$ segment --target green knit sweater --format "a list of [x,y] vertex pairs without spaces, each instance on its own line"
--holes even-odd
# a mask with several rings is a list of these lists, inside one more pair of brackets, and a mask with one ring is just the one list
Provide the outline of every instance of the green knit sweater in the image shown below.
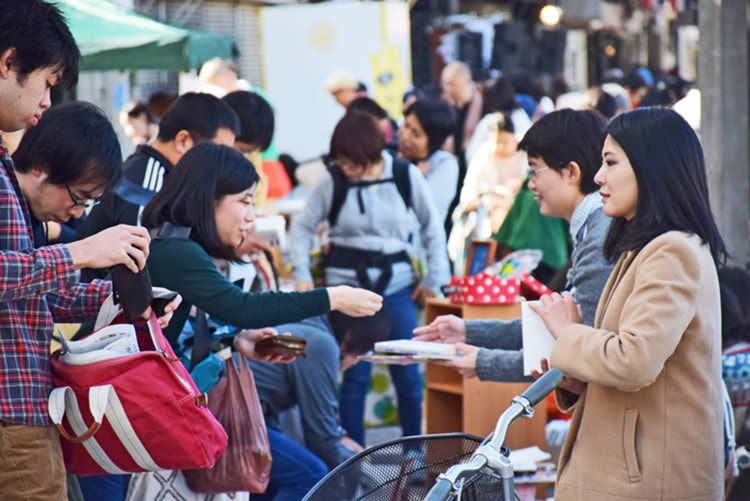
[[189,239],[169,238],[152,240],[147,264],[153,285],[167,288],[181,294],[183,301],[164,333],[174,347],[187,319],[190,309],[194,305],[220,320],[239,328],[258,328],[293,322],[309,317],[327,313],[331,309],[327,291],[322,288],[306,292],[274,292],[252,293],[244,292],[228,280],[215,266],[212,259],[200,245]]

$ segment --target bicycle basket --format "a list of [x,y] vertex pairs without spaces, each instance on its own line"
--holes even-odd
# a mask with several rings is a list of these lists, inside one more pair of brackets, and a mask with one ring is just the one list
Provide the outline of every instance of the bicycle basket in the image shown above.
[[[365,450],[338,466],[316,484],[302,501],[403,501],[422,500],[433,486],[438,475],[455,464],[466,461],[483,440],[479,437],[460,433],[411,436],[384,443]],[[465,486],[460,499],[467,501],[485,501],[496,500],[501,486],[500,478],[482,474]]]

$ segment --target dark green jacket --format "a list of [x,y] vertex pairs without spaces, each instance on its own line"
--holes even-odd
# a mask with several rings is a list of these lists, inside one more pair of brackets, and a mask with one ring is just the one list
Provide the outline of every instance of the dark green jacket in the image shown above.
[[164,333],[174,347],[187,319],[190,309],[194,305],[220,320],[239,328],[258,328],[299,321],[305,318],[325,314],[330,310],[330,304],[327,291],[322,288],[306,292],[274,292],[252,293],[244,292],[228,280],[216,267],[211,258],[200,245],[189,239],[170,238],[152,240],[147,264],[153,285],[167,288],[181,294],[183,301]]

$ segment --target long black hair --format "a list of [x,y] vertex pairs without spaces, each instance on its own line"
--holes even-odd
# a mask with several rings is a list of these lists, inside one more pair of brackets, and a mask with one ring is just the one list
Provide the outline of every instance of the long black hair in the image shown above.
[[210,256],[235,261],[240,259],[233,247],[222,242],[216,228],[215,211],[215,204],[225,196],[239,193],[249,188],[258,182],[260,178],[252,163],[238,151],[228,146],[206,142],[198,144],[187,151],[165,179],[163,187],[144,208],[142,223],[145,228],[158,228],[163,222],[170,222],[177,226],[192,227],[190,238],[200,244]]
[[618,115],[607,125],[607,133],[624,151],[634,171],[638,188],[637,212],[629,223],[623,218],[615,218],[605,241],[604,250],[606,258],[613,260],[626,251],[640,249],[657,236],[669,231],[681,231],[698,235],[708,245],[715,262],[720,265],[727,259],[727,250],[711,213],[704,155],[700,142],[695,132],[685,120],[673,110],[664,108],[641,108]]

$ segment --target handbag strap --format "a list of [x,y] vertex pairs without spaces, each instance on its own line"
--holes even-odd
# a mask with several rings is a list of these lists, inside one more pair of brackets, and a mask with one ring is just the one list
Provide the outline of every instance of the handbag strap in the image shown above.
[[[89,406],[94,422],[91,426],[87,426],[82,415],[76,395],[69,386],[52,389],[49,399],[49,415],[62,437],[74,443],[81,443],[93,460],[105,471],[115,474],[128,473],[116,465],[97,441],[94,435],[99,428],[105,416],[123,446],[137,465],[145,471],[155,471],[163,469],[154,461],[135,431],[113,386],[107,385],[90,387],[89,392]],[[62,425],[63,416],[67,416],[69,424],[77,436],[71,436]]]
[[[80,413],[74,393],[70,387],[60,387],[52,390],[49,397],[48,407],[51,418],[61,436],[70,442],[79,444],[89,439],[97,432],[101,425],[106,408],[106,402],[103,408],[99,403],[99,399],[92,398],[91,391],[89,400],[90,410],[92,416],[94,420],[92,424],[87,428]],[[71,436],[62,425],[62,420],[65,413],[66,407],[71,407],[71,410],[74,414],[70,420],[71,424],[78,436]]]

